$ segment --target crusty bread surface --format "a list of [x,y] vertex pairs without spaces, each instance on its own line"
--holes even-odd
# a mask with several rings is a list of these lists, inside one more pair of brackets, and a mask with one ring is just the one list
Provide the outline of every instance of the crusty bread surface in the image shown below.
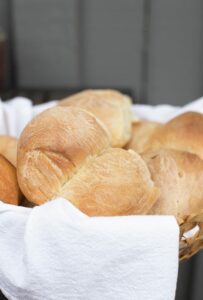
[[129,141],[125,147],[125,149],[131,149],[139,153],[142,153],[145,149],[145,147],[150,138],[154,133],[157,129],[162,127],[162,124],[158,123],[159,122],[145,121],[136,121],[138,122],[134,122],[132,126],[132,133],[130,141]]
[[4,135],[0,136],[0,154],[1,154],[5,157],[16,167],[17,155],[17,139],[13,137]]
[[149,212],[151,214],[161,214],[174,215],[177,217],[182,217],[188,215],[197,213],[203,209],[203,161],[196,155],[183,151],[164,149],[159,149],[157,150],[152,150],[147,152],[142,156],[146,163],[150,171],[153,182],[154,181],[155,185],[160,191],[160,195],[158,200]]
[[4,202],[10,204],[17,205],[19,204],[20,196],[20,192],[17,180],[16,169],[5,157],[0,154],[0,200]]
[[131,136],[132,124],[133,117],[131,110],[131,98],[115,90],[85,90],[61,100],[59,103],[60,106],[75,106],[86,110],[90,112],[104,124],[109,131],[111,135],[111,143],[113,147],[123,147],[129,140]]

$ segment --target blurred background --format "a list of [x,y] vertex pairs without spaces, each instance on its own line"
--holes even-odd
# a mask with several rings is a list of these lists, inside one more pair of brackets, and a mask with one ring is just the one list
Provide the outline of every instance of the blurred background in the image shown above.
[[[165,103],[176,105],[183,105],[203,95],[203,0],[82,0],[0,0],[0,97],[7,99],[17,95],[28,96],[37,103],[59,98],[85,88],[102,88],[106,87],[117,88],[131,95],[135,102],[153,104]],[[203,300],[203,286],[202,282],[203,270],[203,254],[199,253],[188,262],[181,262],[180,268],[176,300]],[[0,294],[0,298],[5,299]]]

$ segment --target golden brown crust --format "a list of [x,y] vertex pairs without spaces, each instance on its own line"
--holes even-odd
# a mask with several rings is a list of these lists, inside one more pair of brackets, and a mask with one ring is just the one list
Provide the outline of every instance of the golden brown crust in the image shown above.
[[161,149],[157,150],[149,151],[143,155],[143,158],[147,164],[151,173],[152,179],[157,187],[160,189],[160,196],[150,212],[152,214],[172,214],[179,218],[196,213],[202,209],[203,209],[203,161],[198,156],[186,152],[166,149]]
[[4,202],[9,204],[18,205],[19,203],[20,193],[17,180],[16,171],[15,167],[4,157],[0,154],[0,200]]
[[96,157],[89,159],[83,167],[63,188],[60,195],[68,199],[82,211],[90,216],[100,215],[107,216],[142,214],[146,214],[157,200],[159,194],[150,177],[149,171],[146,165],[139,155],[134,152],[116,148],[109,148]]
[[165,148],[178,150],[185,151],[198,155],[199,157],[203,159],[203,115],[199,113],[193,112],[187,112],[176,117],[157,130],[155,132],[149,140],[145,147],[145,151],[148,149],[154,149]]
[[139,122],[134,122],[132,128],[132,135],[130,140],[125,147],[125,149],[132,149],[137,152],[140,153],[141,153],[145,150],[145,146],[150,138],[154,133],[157,129],[162,127],[162,124],[161,124],[157,122],[145,121],[141,121]]
[[17,171],[19,184],[21,188],[28,200],[34,203],[39,204],[43,203],[45,200],[53,198],[57,194],[61,187],[68,179],[84,162],[89,156],[93,156],[99,153],[110,145],[110,141],[107,131],[98,122],[95,117],[91,115],[87,112],[81,109],[73,107],[68,108],[64,107],[55,107],[44,112],[33,119],[24,130],[20,138],[18,148],[18,166]]
[[17,153],[17,139],[13,137],[9,136],[0,136],[0,154],[1,154],[5,157],[16,167]]
[[94,116],[79,108],[73,107],[56,107],[46,111],[39,115],[30,122],[24,130],[19,140],[18,155],[18,178],[21,189],[28,200],[33,203],[41,204],[58,196],[62,196],[70,201],[88,215],[118,215],[142,213],[146,213],[152,206],[158,198],[158,192],[153,183],[150,177],[150,173],[141,157],[133,151],[128,151],[121,149],[110,148],[110,142],[108,133],[102,126]]
[[131,110],[131,100],[128,96],[124,95],[117,91],[113,90],[86,90],[79,93],[75,94],[60,101],[58,105],[65,106],[74,106],[82,108],[95,115],[98,119],[102,121],[107,128],[111,134],[112,138],[112,147],[122,147],[129,141],[131,134],[131,126],[133,117]]

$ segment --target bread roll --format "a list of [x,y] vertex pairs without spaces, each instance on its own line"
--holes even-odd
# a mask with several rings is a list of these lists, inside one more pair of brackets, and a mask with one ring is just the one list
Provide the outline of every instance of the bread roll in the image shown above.
[[158,200],[152,208],[149,213],[154,214],[174,215],[177,217],[182,217],[186,215],[190,215],[198,212],[203,209],[203,161],[196,155],[181,151],[165,149],[160,149],[158,150],[150,151],[144,154],[143,157],[149,169],[153,180],[156,186],[160,191],[160,196]]
[[203,159],[203,115],[199,113],[193,112],[187,112],[176,117],[157,130],[155,132],[149,140],[145,146],[145,150],[149,149],[153,149],[166,148],[178,150],[185,151],[198,155],[199,157]]
[[150,138],[158,128],[161,128],[162,124],[156,122],[146,121],[141,121],[139,122],[134,122],[132,128],[132,135],[130,140],[125,147],[125,149],[132,149],[137,152],[140,153],[141,153],[145,150],[145,146]]
[[94,116],[79,108],[73,107],[55,107],[44,112],[33,119],[24,130],[19,140],[18,155],[18,178],[21,189],[29,201],[37,204],[41,204],[60,195],[69,200],[76,206],[89,216],[100,215],[120,215],[141,213],[145,213],[150,209],[157,199],[158,195],[158,191],[151,180],[149,170],[141,157],[132,151],[110,148],[110,141],[108,132]]
[[111,134],[112,139],[111,143],[113,147],[123,147],[129,140],[131,136],[131,128],[133,116],[131,110],[131,100],[128,96],[124,95],[117,91],[113,90],[86,90],[66,98],[60,101],[59,105],[64,106],[74,106],[79,107],[88,111],[95,115],[98,119],[102,121],[107,128]]
[[16,166],[17,154],[17,139],[13,137],[9,136],[0,136],[0,154],[1,154],[5,157],[15,166]]
[[18,205],[19,203],[20,193],[17,180],[16,171],[15,167],[5,158],[0,154],[0,200],[6,203],[11,204]]

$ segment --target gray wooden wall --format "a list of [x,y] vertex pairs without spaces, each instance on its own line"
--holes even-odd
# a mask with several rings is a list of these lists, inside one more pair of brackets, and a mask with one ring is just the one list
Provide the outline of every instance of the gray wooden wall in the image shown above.
[[139,101],[156,104],[161,103],[183,104],[202,95],[203,89],[203,0],[79,0],[0,0],[0,25],[6,31],[11,42],[11,65],[16,67],[10,75],[19,87],[53,87],[104,86],[109,86],[130,88],[136,94]]
[[182,104],[199,97],[203,94],[203,0],[151,0],[151,13],[150,32],[149,55],[149,64],[148,99],[154,103],[158,102],[175,103]]
[[[131,89],[139,101],[153,104],[166,103],[182,105],[203,95],[203,0],[197,0],[41,0],[0,0],[0,25],[8,35],[9,43],[8,53],[10,72],[7,79],[10,86],[14,84],[21,88],[30,87],[36,88],[45,87],[49,88],[74,87],[122,87]],[[203,300],[203,287],[201,283],[203,271],[203,255],[199,254],[189,262],[181,264],[177,296],[177,300]]]

